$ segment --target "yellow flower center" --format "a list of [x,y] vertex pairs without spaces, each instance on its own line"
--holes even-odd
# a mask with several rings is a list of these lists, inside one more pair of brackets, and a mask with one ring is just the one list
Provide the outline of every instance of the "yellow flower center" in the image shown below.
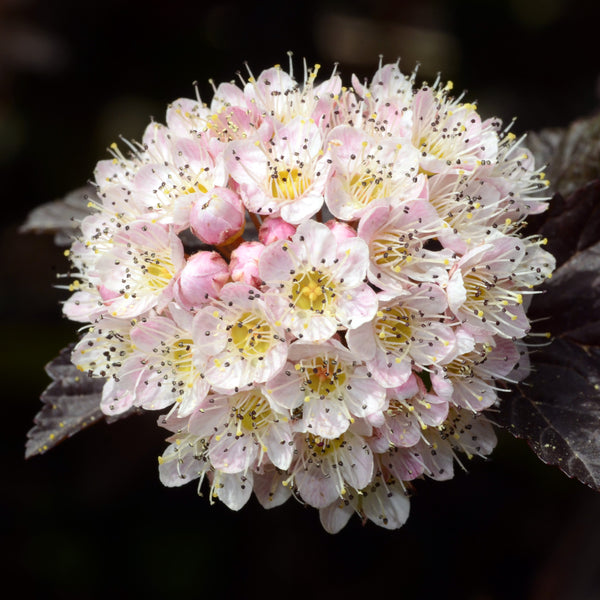
[[412,332],[410,324],[411,320],[411,315],[409,310],[401,307],[385,307],[377,313],[377,319],[375,323],[375,327],[376,335],[386,348],[396,354],[400,353],[405,354],[409,349],[411,340]]
[[172,356],[174,367],[180,372],[189,373],[192,369],[192,353],[193,341],[190,339],[180,339],[172,346]]
[[147,284],[150,288],[156,291],[165,288],[173,277],[174,271],[174,266],[169,260],[165,259],[160,260],[157,258],[146,258],[145,274],[148,275]]
[[236,419],[237,429],[236,434],[241,435],[245,432],[250,432],[268,426],[276,420],[266,398],[259,392],[253,390],[248,392],[241,392],[233,395],[230,400],[233,406],[231,416]]
[[327,285],[328,281],[328,277],[319,271],[310,271],[303,274],[298,278],[294,278],[291,291],[292,300],[298,309],[305,310],[312,310],[322,313],[332,299],[335,295],[331,287]]
[[405,264],[411,262],[415,244],[417,244],[419,240],[410,240],[408,236],[395,234],[390,232],[384,232],[381,238],[374,241],[372,245],[372,256],[375,263],[379,266],[388,271],[395,273],[399,273]]
[[234,345],[243,353],[247,355],[263,355],[268,351],[273,337],[272,330],[268,323],[261,319],[256,315],[248,312],[243,314],[237,322],[231,327],[230,335]]
[[298,169],[294,167],[295,168],[278,170],[271,176],[271,193],[274,198],[292,200],[302,196],[310,184],[309,179],[304,176]]
[[374,200],[385,195],[385,191],[382,177],[371,173],[365,173],[363,174],[355,174],[351,177],[350,184],[350,192],[352,197],[356,203],[364,207]]
[[339,364],[337,360],[330,358],[317,357],[310,364],[300,363],[304,369],[306,390],[322,398],[326,397],[333,392],[339,387],[344,385],[346,381],[346,374]]

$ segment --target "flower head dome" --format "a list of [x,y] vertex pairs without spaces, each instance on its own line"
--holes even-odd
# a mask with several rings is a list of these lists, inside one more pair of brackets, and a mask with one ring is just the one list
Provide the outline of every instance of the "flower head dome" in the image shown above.
[[543,249],[544,239],[518,235],[526,218],[545,209],[545,178],[521,140],[502,129],[499,118],[481,118],[478,107],[452,95],[452,84],[416,85],[416,73],[404,75],[397,64],[381,65],[370,82],[352,78],[352,87],[344,87],[338,70],[321,80],[319,66],[308,69],[300,80],[277,65],[241,82],[218,84],[211,102],[181,98],[169,105],[165,124],[152,123],[127,157],[114,145],[111,158],[96,167],[98,198],[70,250],[74,279],[64,315],[87,326],[71,357],[78,369],[103,382],[101,409],[108,415],[125,413],[132,407],[163,412],[158,424],[170,431],[169,446],[159,460],[160,480],[174,487],[195,479],[232,510],[240,510],[254,493],[263,507],[279,506],[292,496],[317,509],[326,531],[338,532],[353,514],[387,529],[400,528],[409,515],[409,494],[421,478],[449,479],[460,456],[488,456],[496,439],[484,412],[500,403],[504,386],[527,375],[528,296],[554,270],[554,258]]

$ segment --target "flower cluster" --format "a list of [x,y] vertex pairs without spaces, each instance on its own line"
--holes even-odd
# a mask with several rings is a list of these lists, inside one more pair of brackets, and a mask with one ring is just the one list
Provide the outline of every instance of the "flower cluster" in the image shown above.
[[317,509],[326,531],[338,532],[354,513],[392,530],[406,522],[413,480],[426,476],[438,480],[451,479],[457,454],[488,456],[495,444],[494,430],[482,412],[497,404],[504,382],[516,382],[529,372],[524,338],[531,328],[524,310],[535,286],[551,275],[555,260],[542,247],[544,239],[518,236],[527,216],[545,210],[545,178],[522,143],[496,119],[481,120],[476,106],[451,96],[452,84],[415,85],[415,74],[403,76],[397,64],[380,65],[371,82],[354,79],[347,89],[336,71],[318,83],[318,66],[306,71],[301,83],[277,65],[241,84],[219,84],[209,106],[195,99],[179,99],[167,108],[166,124],[150,123],[140,143],[130,143],[126,154],[113,144],[112,159],[99,162],[95,174],[98,199],[69,252],[74,280],[63,311],[69,318],[89,325],[72,354],[74,365],[91,376],[106,379],[100,408],[109,416],[136,408],[163,411],[157,422],[172,433],[158,467],[162,483],[173,487],[195,480],[233,510],[241,509],[253,493],[265,508],[277,506],[293,495]]

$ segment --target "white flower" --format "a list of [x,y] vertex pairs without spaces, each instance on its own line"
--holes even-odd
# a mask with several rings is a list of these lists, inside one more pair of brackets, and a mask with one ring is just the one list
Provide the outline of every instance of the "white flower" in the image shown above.
[[316,344],[296,342],[291,345],[289,351],[289,361],[283,371],[265,385],[265,392],[274,406],[283,411],[293,411],[301,408],[302,416],[299,421],[300,430],[311,432],[318,436],[333,439],[346,431],[355,419],[369,416],[379,412],[385,407],[386,392],[374,379],[364,365],[356,362],[352,354],[334,339],[324,343]]
[[266,381],[276,375],[284,365],[287,355],[287,345],[284,332],[271,315],[263,299],[263,294],[251,286],[243,283],[228,283],[221,289],[220,302],[209,305],[199,311],[194,318],[193,331],[194,343],[198,353],[206,363],[204,375],[210,384],[221,390],[237,391],[238,388]]
[[290,241],[276,242],[264,249],[259,262],[259,274],[270,289],[267,293],[274,314],[293,335],[308,341],[321,341],[329,339],[339,327],[356,328],[373,317],[377,308],[377,299],[373,290],[364,281],[368,263],[368,251],[364,241],[358,238],[351,238],[338,242],[328,227],[313,221],[307,221],[300,225]]
[[363,359],[378,381],[386,387],[395,387],[405,383],[415,367],[421,369],[437,363],[449,352],[454,336],[451,328],[440,315],[444,315],[447,305],[446,296],[441,288],[433,284],[422,284],[406,288],[404,295],[395,295],[391,296],[380,294],[379,310],[373,320],[347,332],[347,342],[349,347],[356,356]]

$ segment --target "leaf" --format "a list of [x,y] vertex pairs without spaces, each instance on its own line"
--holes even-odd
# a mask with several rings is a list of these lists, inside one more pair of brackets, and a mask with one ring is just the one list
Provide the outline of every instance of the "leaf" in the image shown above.
[[537,223],[538,232],[548,238],[548,249],[556,256],[558,268],[542,288],[544,293],[534,297],[529,312],[532,320],[542,319],[554,338],[550,344],[532,353],[532,374],[502,401],[499,413],[493,419],[517,437],[526,439],[534,451],[545,463],[557,466],[570,477],[574,477],[600,492],[600,181],[595,180],[577,190],[565,199],[559,194],[555,195],[549,211]]
[[600,180],[596,180],[589,183],[572,194],[566,200],[558,194],[550,202],[550,209],[545,215],[541,215],[535,222],[532,218],[532,223],[536,228],[536,232],[548,239],[547,249],[556,257],[558,267],[572,257],[576,252],[580,252],[600,241]]
[[91,213],[87,203],[97,198],[94,186],[88,185],[76,189],[68,193],[64,198],[43,204],[30,212],[25,222],[19,230],[23,233],[55,233],[55,244],[62,247],[70,246],[74,237],[78,234],[80,221]]
[[551,184],[551,190],[560,193],[564,198],[594,179],[600,179],[600,114],[590,117],[577,120],[572,123],[566,128],[553,128],[545,129],[537,133],[529,133],[527,139],[527,145],[536,158],[536,165],[548,164],[546,173]]
[[110,423],[138,411],[133,410],[116,417],[107,418],[100,409],[101,393],[105,380],[89,377],[78,370],[71,362],[70,358],[73,345],[61,350],[59,356],[46,365],[46,371],[53,380],[42,394],[41,399],[44,404],[34,419],[35,426],[28,432],[25,457],[29,458],[37,454],[42,454],[70,436],[95,423],[105,419]]
[[551,279],[545,286],[545,294],[535,300],[530,311],[532,318],[547,318],[544,324],[553,335],[583,346],[600,346],[600,241],[586,250],[575,254],[558,268]]
[[600,490],[600,348],[585,348],[566,340],[557,339],[549,346],[536,354],[535,369],[525,383],[517,386],[516,393],[502,401],[500,414],[494,417],[495,421],[517,437],[526,439],[539,458],[546,463],[557,466],[570,477],[574,477],[596,490]]

